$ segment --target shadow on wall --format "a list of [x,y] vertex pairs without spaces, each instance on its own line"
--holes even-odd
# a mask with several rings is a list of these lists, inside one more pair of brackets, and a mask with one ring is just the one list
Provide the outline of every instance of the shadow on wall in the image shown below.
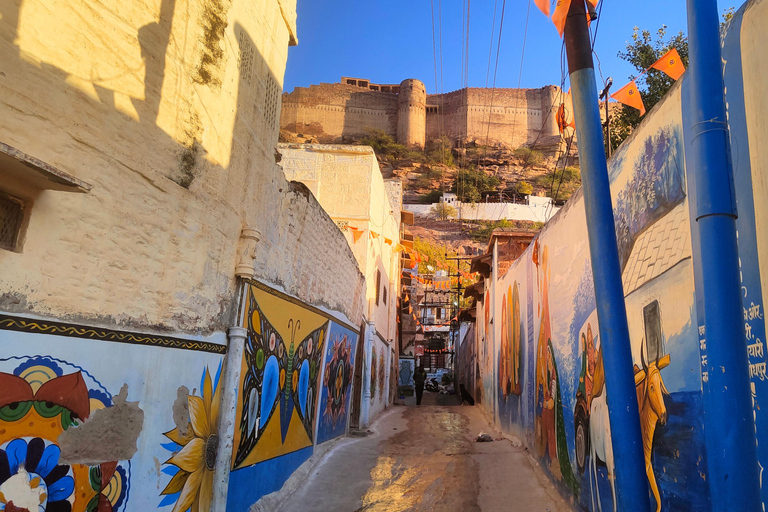
[[366,136],[370,130],[381,130],[395,137],[397,133],[398,115],[398,94],[369,91],[367,92],[354,92],[345,103],[345,110],[343,114],[343,120],[342,137],[335,142],[348,142]]
[[[136,33],[135,46],[144,63],[144,71],[127,69],[119,79],[143,84],[144,98],[129,98],[138,116],[126,114],[115,102],[126,94],[104,86],[105,80],[85,84],[97,93],[89,96],[72,83],[84,80],[49,62],[37,63],[21,50],[19,24],[25,3],[9,1],[0,3],[0,42],[4,73],[0,81],[6,90],[5,110],[35,110],[43,113],[36,116],[9,115],[4,121],[7,140],[24,151],[77,171],[78,177],[99,182],[90,194],[77,198],[77,209],[98,211],[108,239],[117,236],[108,232],[123,221],[110,205],[133,203],[137,219],[132,229],[139,235],[151,236],[158,251],[165,254],[120,260],[123,270],[111,276],[106,268],[93,270],[93,275],[131,304],[133,291],[113,285],[125,273],[144,280],[156,272],[154,262],[181,260],[180,253],[195,242],[179,242],[173,232],[180,231],[199,242],[210,236],[222,256],[191,273],[182,289],[159,294],[153,299],[165,304],[174,303],[173,293],[195,289],[216,299],[205,307],[205,314],[181,304],[171,327],[125,313],[120,323],[131,326],[207,334],[225,329],[231,323],[234,280],[230,267],[243,220],[259,218],[269,239],[282,241],[296,234],[278,228],[278,219],[288,207],[300,225],[311,201],[299,196],[296,186],[275,178],[282,174],[277,166],[264,170],[259,164],[274,159],[269,148],[276,141],[280,106],[280,80],[269,72],[269,66],[243,27],[235,25],[239,79],[231,139],[218,142],[217,148],[232,148],[219,159],[228,163],[220,166],[204,156],[203,125],[216,125],[197,100],[172,98],[161,101],[162,86],[167,80],[166,60],[173,23],[199,23],[197,61],[186,67],[180,81],[192,80],[188,96],[207,87],[216,90],[223,65],[224,32],[227,6],[218,1],[207,4],[200,17],[189,21],[175,16],[175,0],[162,0],[158,21],[142,26]],[[28,93],[57,106],[57,114],[46,117],[45,107],[25,105],[17,84],[26,84]],[[0,304],[8,312],[32,313],[36,308],[34,296]],[[179,128],[172,131],[158,125],[162,103],[174,102],[175,120],[165,122]],[[172,204],[189,192],[198,199],[190,204],[184,220]],[[106,324],[117,323],[113,317],[83,311],[84,319]],[[304,271],[287,273],[293,281],[279,284],[296,293]],[[55,150],[28,137],[31,132],[60,142]],[[75,253],[76,263],[87,270],[94,264]],[[96,175],[94,161],[104,162],[107,171]],[[141,210],[140,203],[157,205],[154,211]],[[194,232],[189,227],[197,221],[202,227]],[[125,62],[115,57],[115,66],[125,67]],[[203,216],[201,210],[216,211],[216,215]],[[122,136],[104,136],[107,131]],[[153,148],[144,154],[138,148]]]

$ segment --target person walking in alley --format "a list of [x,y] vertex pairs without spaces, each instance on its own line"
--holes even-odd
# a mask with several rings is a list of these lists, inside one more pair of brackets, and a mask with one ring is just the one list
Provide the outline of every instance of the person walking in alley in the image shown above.
[[419,365],[416,370],[414,375],[414,379],[416,395],[417,405],[421,404],[425,383],[427,376],[425,369],[420,365]]

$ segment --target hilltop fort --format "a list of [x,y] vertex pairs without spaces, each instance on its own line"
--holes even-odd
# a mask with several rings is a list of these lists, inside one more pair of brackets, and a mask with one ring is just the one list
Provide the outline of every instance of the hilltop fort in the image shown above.
[[363,136],[371,129],[381,130],[395,137],[397,141],[410,147],[424,147],[426,141],[446,136],[455,142],[466,141],[503,146],[511,148],[526,146],[544,150],[555,149],[561,140],[556,120],[556,112],[561,103],[570,104],[570,95],[556,86],[546,86],[538,89],[466,88],[442,94],[427,94],[425,85],[417,79],[407,79],[398,84],[378,84],[366,79],[342,77],[339,83],[323,83],[306,87],[298,87],[282,96],[281,130],[315,138],[320,143],[350,142]]

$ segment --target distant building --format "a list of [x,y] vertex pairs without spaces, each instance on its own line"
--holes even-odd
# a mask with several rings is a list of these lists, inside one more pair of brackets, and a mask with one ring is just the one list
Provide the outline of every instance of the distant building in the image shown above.
[[454,141],[476,141],[481,144],[503,145],[512,148],[527,146],[545,149],[558,146],[560,135],[556,120],[556,112],[562,102],[570,110],[570,95],[556,86],[546,86],[538,89],[466,88],[442,94],[427,94],[424,84],[417,79],[406,79],[398,85],[375,84],[366,79],[343,77],[339,83],[325,83],[298,88],[283,94],[280,130],[316,137],[321,143],[339,143],[362,137],[371,129],[380,130],[395,137],[399,143],[422,148],[427,141],[446,136]]
[[464,203],[458,200],[457,196],[452,193],[444,193],[439,203],[426,204],[406,204],[403,208],[407,211],[422,217],[433,215],[434,208],[442,203],[452,206],[456,211],[456,218],[468,220],[485,220],[489,221],[510,220],[516,220],[538,222],[546,222],[550,219],[559,211],[560,207],[556,206],[552,198],[529,195],[525,197],[525,203],[504,203],[490,202]]

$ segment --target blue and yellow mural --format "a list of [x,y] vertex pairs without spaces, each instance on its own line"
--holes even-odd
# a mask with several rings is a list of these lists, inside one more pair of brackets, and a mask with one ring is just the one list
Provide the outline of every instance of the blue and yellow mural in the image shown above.
[[[346,418],[357,334],[325,313],[253,280],[246,287],[241,325],[248,331],[241,364],[232,460],[228,496],[228,508],[248,507],[264,495],[278,490],[296,469],[312,455],[314,445],[338,435],[346,429]],[[319,396],[331,386],[333,393]],[[328,372],[327,380],[322,374]]]
[[[608,162],[633,361],[633,366],[625,370],[634,376],[650,501],[655,511],[707,511],[711,510],[702,420],[702,391],[707,389],[708,371],[699,282],[696,223],[691,220],[696,204],[686,155],[689,145],[687,135],[688,85],[684,76]],[[490,410],[501,428],[523,439],[563,494],[571,499],[576,509],[585,511],[612,510],[616,504],[612,440],[622,432],[612,432],[608,418],[601,339],[597,317],[583,198],[578,192],[542,231],[537,239],[494,285],[495,293],[478,303],[478,354],[492,361],[479,365],[485,387],[482,405]],[[766,210],[753,192],[765,166],[756,169],[749,129],[751,123],[742,70],[744,22],[745,7],[731,20],[723,42],[724,73],[733,155],[735,191],[739,210],[738,227],[745,330],[756,425],[759,468],[768,464],[768,418],[764,402],[768,395],[763,304],[765,282],[758,263],[765,260],[768,240],[755,221]],[[763,501],[768,504],[768,489],[763,485]]]
[[328,345],[326,351],[326,357],[320,406],[321,412],[318,425],[317,443],[321,443],[339,436],[345,434],[348,422],[348,416],[357,341],[357,334],[350,330],[331,321]]

